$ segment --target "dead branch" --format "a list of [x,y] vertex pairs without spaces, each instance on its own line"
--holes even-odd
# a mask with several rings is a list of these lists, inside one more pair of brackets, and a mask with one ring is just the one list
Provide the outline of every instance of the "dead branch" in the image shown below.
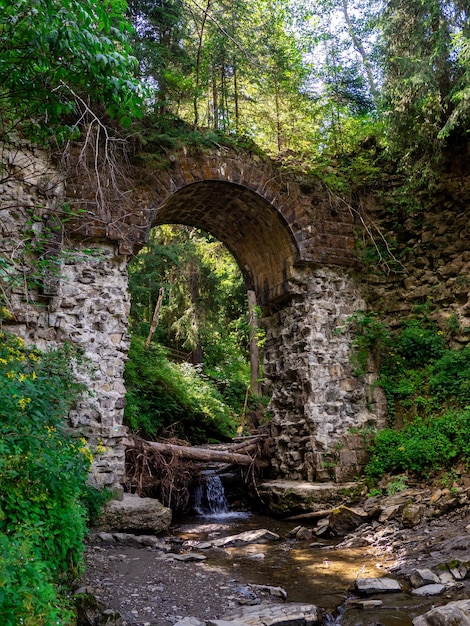
[[[152,442],[142,440],[145,445],[165,456],[169,456],[178,459],[183,459],[201,462],[218,462],[235,464],[245,466],[250,466],[254,464],[261,467],[268,467],[268,461],[259,458],[253,457],[248,454],[242,454],[228,450],[221,450],[207,449],[190,446],[181,446],[168,443]],[[132,448],[135,444],[133,439],[124,439],[125,448]]]
[[[341,203],[345,205],[352,216],[358,217],[378,256],[379,262],[386,270],[387,274],[394,273],[406,273],[407,271],[405,267],[392,252],[390,245],[379,226],[366,214],[364,208],[357,209],[340,196],[328,189],[330,198],[334,198],[337,203]],[[381,241],[385,248],[388,256],[400,269],[398,270],[393,268],[383,254],[377,242],[377,238]]]

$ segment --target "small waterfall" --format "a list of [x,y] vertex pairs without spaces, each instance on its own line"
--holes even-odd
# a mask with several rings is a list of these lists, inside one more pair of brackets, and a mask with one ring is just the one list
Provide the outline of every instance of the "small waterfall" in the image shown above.
[[212,472],[202,472],[201,480],[194,493],[194,509],[197,514],[205,516],[215,516],[225,514],[229,512],[229,506],[225,495],[225,491],[220,476]]

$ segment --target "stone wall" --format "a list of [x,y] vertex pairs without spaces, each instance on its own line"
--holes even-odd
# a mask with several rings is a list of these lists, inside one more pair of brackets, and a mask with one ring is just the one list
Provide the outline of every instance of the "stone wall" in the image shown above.
[[270,384],[273,435],[276,443],[274,470],[276,477],[311,480],[347,480],[360,473],[364,465],[364,442],[361,436],[352,446],[351,432],[366,427],[380,427],[384,423],[385,406],[380,390],[371,391],[375,373],[370,373],[366,380],[354,376],[350,364],[352,338],[347,330],[347,320],[354,312],[365,309],[365,304],[352,277],[342,270],[325,267],[299,269],[296,274],[296,294],[287,306],[264,318],[267,334],[265,346],[265,375]]
[[[125,393],[123,374],[129,343],[127,332],[129,297],[127,290],[127,257],[115,254],[115,245],[105,242],[78,242],[62,241],[61,233],[50,232],[50,217],[63,208],[65,187],[63,176],[52,164],[49,155],[32,147],[2,146],[1,151],[2,161],[6,167],[0,189],[0,257],[7,262],[8,275],[2,277],[11,318],[3,321],[2,327],[43,349],[69,341],[81,347],[92,366],[84,381],[93,395],[85,397],[70,417],[70,424],[77,436],[84,436],[93,447],[100,439],[108,451],[94,461],[93,481],[99,485],[118,486],[124,471],[124,451],[121,441],[125,430],[122,426]],[[30,260],[49,260],[43,266],[44,276],[34,276]]]
[[[453,326],[452,341],[463,346],[470,339],[470,267],[468,207],[470,200],[470,185],[457,184],[454,179],[445,181],[446,190],[427,200],[430,210],[400,219],[385,210],[371,197],[363,199],[370,216],[394,239],[403,267],[395,274],[379,264],[367,263],[359,276],[350,269],[351,247],[343,219],[338,246],[322,259],[322,238],[309,239],[312,258],[297,256],[290,243],[302,241],[302,230],[296,230],[295,237],[274,238],[269,247],[260,249],[265,229],[249,234],[264,219],[268,232],[278,218],[268,198],[255,199],[255,191],[244,192],[237,178],[237,200],[230,229],[234,238],[240,217],[247,222],[243,249],[250,276],[282,276],[282,290],[275,281],[263,288],[263,293],[277,296],[263,302],[264,322],[267,331],[264,374],[270,386],[272,421],[276,452],[273,468],[276,476],[310,480],[349,480],[364,466],[364,440],[357,430],[384,425],[385,406],[382,394],[373,388],[373,369],[364,380],[353,376],[350,364],[353,339],[347,330],[347,318],[368,306],[389,316],[393,324],[412,312],[417,305],[430,305],[430,314],[445,328]],[[8,282],[2,274],[12,320],[2,322],[4,328],[43,348],[69,340],[83,348],[95,371],[85,379],[94,395],[85,398],[70,417],[70,425],[93,444],[100,439],[108,450],[94,462],[93,479],[97,485],[118,486],[124,471],[122,438],[126,431],[122,425],[125,392],[123,375],[129,344],[127,329],[130,302],[127,287],[127,244],[120,247],[116,232],[109,238],[97,232],[63,230],[53,216],[65,206],[65,180],[47,155],[32,147],[2,147],[1,160],[5,167],[0,184],[0,257],[8,262]],[[221,197],[227,204],[234,180],[220,192],[223,167],[214,163],[209,175],[219,172],[217,182],[191,187],[191,207],[198,203],[199,219],[210,230],[212,215],[223,230]],[[326,239],[332,247],[334,218],[322,204],[319,187],[314,188],[307,212],[305,193],[301,198],[302,219],[313,218],[317,234],[327,227]],[[185,196],[175,187],[175,204],[164,203],[161,219],[174,218]],[[43,259],[42,274],[31,281],[30,256]],[[284,270],[283,248],[290,250],[289,272]],[[272,271],[263,256],[267,251],[277,265]],[[148,206],[148,214],[157,217],[158,208]],[[182,168],[181,187],[189,174]],[[278,221],[279,234],[288,221]],[[210,200],[212,213],[202,210]],[[236,161],[233,157],[232,179],[236,173]],[[194,195],[199,188],[204,196]]]
[[375,198],[368,196],[362,201],[370,219],[379,226],[392,244],[395,255],[402,263],[402,267],[394,266],[397,271],[391,272],[382,263],[371,261],[365,263],[361,273],[362,291],[370,307],[387,318],[392,325],[420,310],[425,310],[430,318],[436,321],[456,349],[470,342],[470,177],[457,172],[441,178],[439,187],[431,194],[418,197],[421,209],[412,213],[388,207],[388,212]]

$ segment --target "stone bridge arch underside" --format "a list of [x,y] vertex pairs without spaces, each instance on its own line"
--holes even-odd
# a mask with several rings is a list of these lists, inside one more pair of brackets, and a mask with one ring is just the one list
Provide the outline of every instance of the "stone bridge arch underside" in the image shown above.
[[[62,263],[60,278],[45,286],[48,306],[39,313],[24,310],[17,318],[15,332],[41,345],[68,340],[82,346],[95,365],[92,399],[85,399],[71,417],[71,424],[91,440],[101,439],[109,451],[93,465],[96,484],[117,485],[122,479],[124,470],[123,439],[124,384],[123,375],[129,344],[127,329],[130,302],[127,287],[127,265],[147,240],[152,226],[168,223],[192,225],[212,234],[227,246],[238,262],[248,289],[253,289],[261,306],[266,334],[264,354],[264,375],[271,394],[272,432],[275,442],[274,477],[312,480],[347,480],[360,470],[364,460],[363,436],[350,436],[351,429],[381,424],[384,412],[381,400],[371,385],[373,377],[356,378],[351,369],[352,338],[347,330],[347,318],[365,307],[353,272],[356,266],[353,218],[346,205],[334,202],[319,182],[303,185],[271,162],[249,154],[222,150],[210,153],[177,153],[168,157],[169,167],[153,167],[143,159],[126,174],[126,189],[103,206],[96,202],[96,182],[69,170],[65,195],[55,172],[35,176],[42,188],[36,193],[44,204],[44,180],[55,180],[48,188],[48,202],[53,204],[64,198],[74,210],[82,209],[86,218],[67,222],[60,244],[71,251]],[[47,211],[42,220],[47,226]]]
[[303,192],[297,182],[284,179],[272,166],[245,164],[238,158],[205,158],[201,167],[200,157],[178,164],[174,170],[168,195],[158,201],[149,214],[149,227],[167,223],[176,223],[197,227],[212,234],[226,245],[238,262],[248,289],[253,289],[263,312],[263,323],[267,333],[264,354],[264,373],[271,396],[272,432],[275,442],[274,474],[285,478],[315,480],[347,480],[361,471],[365,458],[362,436],[350,437],[347,431],[365,426],[376,426],[382,412],[376,397],[371,396],[371,380],[361,380],[352,374],[350,363],[352,337],[345,331],[349,316],[365,307],[353,277],[357,262],[354,246],[353,219],[346,205],[336,204],[319,184]]

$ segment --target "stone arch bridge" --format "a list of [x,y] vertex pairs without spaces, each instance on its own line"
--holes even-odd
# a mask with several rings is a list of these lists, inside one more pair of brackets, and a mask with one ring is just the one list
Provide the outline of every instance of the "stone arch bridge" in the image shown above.
[[[122,424],[125,391],[123,372],[129,344],[127,328],[130,303],[127,287],[127,263],[147,241],[151,227],[162,224],[186,224],[208,231],[227,246],[240,266],[248,289],[255,291],[266,330],[264,374],[271,392],[272,430],[276,446],[273,473],[279,477],[311,480],[350,479],[362,464],[361,438],[348,436],[352,428],[375,425],[382,420],[383,410],[377,398],[370,395],[370,381],[353,376],[349,362],[353,342],[348,332],[340,332],[349,316],[365,307],[355,276],[354,218],[346,205],[336,201],[319,182],[304,184],[269,160],[227,149],[194,152],[180,151],[168,155],[164,165],[149,158],[140,158],[130,167],[122,165],[118,189],[109,186],[106,174],[80,169],[78,157],[68,167],[65,179],[43,154],[5,147],[11,176],[2,189],[0,216],[9,213],[9,241],[22,229],[30,211],[37,213],[36,231],[49,232],[49,254],[60,260],[60,274],[45,278],[42,290],[27,305],[18,298],[12,331],[42,346],[69,340],[83,347],[96,366],[92,399],[84,400],[71,417],[72,425],[91,439],[101,438],[109,451],[95,462],[94,476],[98,484],[117,485],[124,471],[122,438],[126,431]],[[60,226],[53,215],[66,201],[71,217]]]

